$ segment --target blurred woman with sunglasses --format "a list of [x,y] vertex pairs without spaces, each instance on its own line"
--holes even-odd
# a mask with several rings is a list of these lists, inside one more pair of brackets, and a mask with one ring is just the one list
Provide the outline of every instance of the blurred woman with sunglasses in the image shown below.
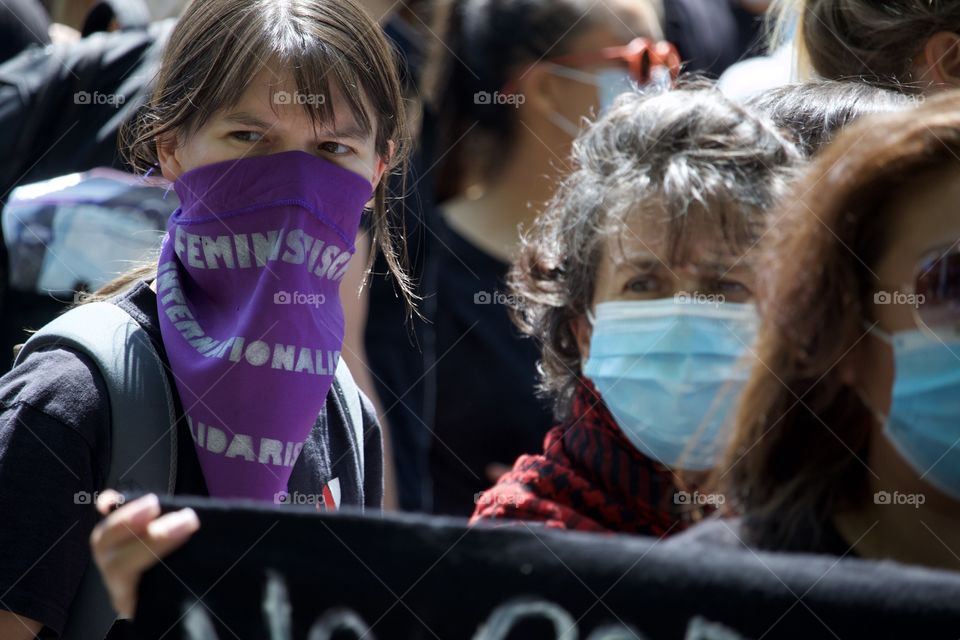
[[[422,507],[437,513],[470,516],[476,494],[485,488],[521,453],[538,450],[550,425],[550,409],[535,397],[537,348],[531,341],[522,341],[510,321],[507,308],[515,301],[503,294],[506,272],[519,244],[518,228],[528,225],[553,192],[556,180],[567,173],[566,158],[582,119],[602,111],[616,95],[635,84],[668,83],[680,64],[670,45],[658,42],[662,34],[654,4],[645,0],[500,0],[461,0],[454,3],[444,41],[428,72],[426,83],[437,87],[439,121],[435,148],[441,215],[427,229],[429,254],[420,289],[431,330],[423,345],[425,388],[422,450],[412,455],[399,447],[413,439],[395,433],[398,474],[410,473],[409,460],[422,465]],[[395,399],[382,398],[388,407]]]
[[709,521],[686,533],[678,542],[704,541],[762,548],[892,559],[903,562],[960,570],[960,208],[960,93],[952,92],[930,99],[918,109],[869,117],[845,130],[811,167],[779,214],[758,294],[761,322],[754,366],[735,421],[735,436],[713,481],[727,497],[725,507],[741,518]]

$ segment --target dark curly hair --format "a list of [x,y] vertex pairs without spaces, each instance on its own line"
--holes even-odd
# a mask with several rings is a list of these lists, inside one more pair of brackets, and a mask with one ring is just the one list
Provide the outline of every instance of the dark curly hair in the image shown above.
[[566,420],[581,371],[581,357],[573,327],[591,306],[598,266],[607,238],[618,238],[629,218],[636,213],[662,216],[673,257],[687,240],[687,225],[708,224],[738,254],[743,253],[761,237],[764,219],[786,188],[793,167],[802,160],[797,148],[782,135],[770,120],[733,102],[705,82],[696,79],[673,91],[652,94],[628,93],[575,141],[572,157],[574,170],[562,183],[551,202],[523,240],[521,251],[508,280],[517,303],[513,318],[524,333],[542,342],[540,393],[553,400],[556,418]]

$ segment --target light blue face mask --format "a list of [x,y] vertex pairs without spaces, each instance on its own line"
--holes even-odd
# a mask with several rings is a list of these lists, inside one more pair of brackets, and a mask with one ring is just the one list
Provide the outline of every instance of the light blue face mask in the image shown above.
[[960,339],[942,340],[922,330],[898,332],[891,335],[874,326],[870,331],[889,344],[894,350],[895,378],[892,394],[892,405],[888,416],[877,413],[884,427],[884,434],[920,477],[956,500],[960,500]]
[[[613,104],[616,98],[623,93],[637,90],[638,86],[626,69],[614,68],[601,69],[595,72],[589,72],[552,63],[542,63],[549,67],[551,73],[577,81],[597,86],[600,114],[605,113]],[[552,112],[549,117],[552,123],[575,138],[580,132],[580,127],[558,112]]]
[[667,466],[692,470],[706,470],[715,466],[726,445],[731,412],[749,373],[749,367],[741,360],[755,338],[758,323],[754,305],[731,303],[710,304],[682,303],[671,298],[651,301],[618,301],[597,304],[589,354],[583,374],[592,380],[623,433],[639,451]]

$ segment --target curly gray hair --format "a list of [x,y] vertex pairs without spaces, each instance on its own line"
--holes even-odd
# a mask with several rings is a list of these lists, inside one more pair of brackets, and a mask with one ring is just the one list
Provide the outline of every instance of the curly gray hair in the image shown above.
[[652,94],[630,93],[620,96],[614,106],[575,141],[572,156],[574,171],[563,181],[544,214],[540,216],[526,236],[508,282],[519,303],[514,310],[514,319],[523,332],[542,343],[540,393],[553,400],[556,418],[568,419],[571,402],[581,374],[581,357],[573,325],[591,306],[599,262],[607,239],[619,237],[628,219],[636,213],[656,213],[664,218],[667,245],[674,255],[688,239],[687,226],[707,224],[739,256],[759,239],[765,217],[784,191],[801,155],[769,119],[731,101],[703,81],[693,81],[673,91]]

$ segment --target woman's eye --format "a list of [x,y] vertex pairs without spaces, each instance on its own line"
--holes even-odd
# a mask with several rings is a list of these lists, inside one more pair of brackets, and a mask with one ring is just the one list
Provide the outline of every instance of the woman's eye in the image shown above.
[[627,292],[640,294],[657,292],[659,289],[659,282],[656,277],[647,276],[632,279],[626,284],[625,289]]
[[320,145],[320,150],[337,155],[342,155],[350,153],[353,151],[350,147],[336,142],[325,142]]
[[749,288],[745,285],[739,282],[731,280],[720,280],[713,285],[714,292],[730,296],[747,296],[751,295]]
[[249,143],[255,143],[261,141],[263,138],[263,134],[255,131],[237,131],[231,132],[230,136],[239,141]]

